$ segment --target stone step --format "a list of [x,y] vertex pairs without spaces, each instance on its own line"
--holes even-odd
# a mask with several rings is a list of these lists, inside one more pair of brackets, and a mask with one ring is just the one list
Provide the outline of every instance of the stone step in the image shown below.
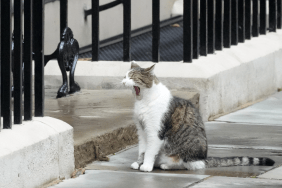
[[[45,115],[62,120],[74,127],[74,144],[75,166],[77,168],[83,167],[87,164],[98,159],[107,160],[103,157],[121,150],[130,145],[136,144],[138,140],[135,126],[132,119],[133,111],[134,99],[130,90],[82,90],[81,92],[70,95],[64,98],[56,99],[56,95],[57,91],[53,89],[46,89],[45,108]],[[172,90],[172,95],[191,100],[194,105],[199,108],[199,95],[197,92],[186,90]]]

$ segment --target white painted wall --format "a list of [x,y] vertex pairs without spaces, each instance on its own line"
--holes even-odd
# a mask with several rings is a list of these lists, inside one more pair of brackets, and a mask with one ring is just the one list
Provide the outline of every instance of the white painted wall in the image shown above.
[[13,125],[13,130],[1,129],[0,142],[0,188],[19,188],[17,187],[28,188],[40,187],[43,185],[58,179],[69,178],[74,170],[74,158],[73,135],[73,128],[65,122],[49,117],[42,118],[34,118],[33,121],[24,121],[22,125]]
[[[266,35],[262,35],[258,38],[254,38],[238,45],[222,51],[216,51],[215,54],[205,57],[201,57],[197,60],[193,60],[193,63],[171,62],[161,62],[157,64],[155,72],[162,82],[171,89],[197,90],[200,94],[200,110],[204,120],[206,121],[211,117],[223,113],[227,113],[247,103],[252,102],[274,93],[278,88],[282,88],[282,29],[275,33],[269,33]],[[83,89],[124,89],[121,83],[120,83],[125,74],[130,67],[130,63],[118,62],[86,62],[85,61],[77,63],[76,75],[75,79]],[[47,88],[53,87],[58,88],[62,83],[61,74],[56,61],[51,61],[45,68],[45,83]],[[151,62],[136,62],[143,67],[147,67],[153,64]]]

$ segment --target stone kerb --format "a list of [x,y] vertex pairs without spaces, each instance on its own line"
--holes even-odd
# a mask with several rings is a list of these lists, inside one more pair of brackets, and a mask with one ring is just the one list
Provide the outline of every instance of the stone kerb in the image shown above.
[[11,188],[16,187],[26,187],[30,188],[35,187],[40,187],[45,184],[47,184],[55,180],[69,178],[74,170],[74,158],[73,135],[73,128],[63,121],[48,117],[36,118],[32,121],[24,121],[22,125],[14,125],[12,130],[3,129],[0,133],[0,187],[7,187]]

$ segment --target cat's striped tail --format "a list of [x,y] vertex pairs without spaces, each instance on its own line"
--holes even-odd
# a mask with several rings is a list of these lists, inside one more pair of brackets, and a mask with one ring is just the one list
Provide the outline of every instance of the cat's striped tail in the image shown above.
[[220,167],[239,166],[273,166],[275,162],[271,159],[267,158],[247,157],[225,157],[221,158],[217,157],[208,157],[208,158],[204,160],[206,168],[216,167]]

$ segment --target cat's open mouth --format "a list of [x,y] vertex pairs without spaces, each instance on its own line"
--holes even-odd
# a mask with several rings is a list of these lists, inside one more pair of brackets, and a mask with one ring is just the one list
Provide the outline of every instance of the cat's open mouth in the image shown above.
[[138,95],[140,94],[140,88],[138,86],[134,86],[134,88],[137,96]]

